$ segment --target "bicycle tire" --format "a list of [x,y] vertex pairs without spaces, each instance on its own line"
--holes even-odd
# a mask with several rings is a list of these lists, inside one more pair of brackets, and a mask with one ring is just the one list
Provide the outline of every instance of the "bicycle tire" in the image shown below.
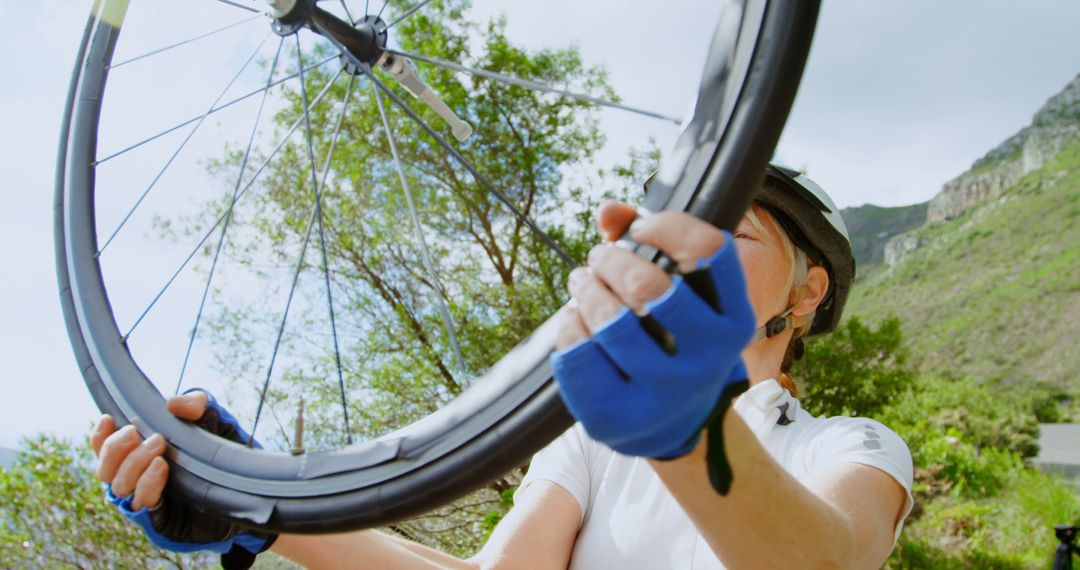
[[[547,364],[555,329],[550,320],[494,366],[477,385],[431,416],[382,438],[332,453],[290,454],[257,450],[212,437],[164,411],[164,399],[134,360],[115,321],[99,263],[94,212],[95,168],[98,122],[110,62],[123,18],[109,13],[118,2],[98,0],[87,24],[70,86],[59,145],[55,202],[55,246],[59,289],[65,321],[78,366],[98,407],[121,423],[134,423],[141,434],[164,433],[170,443],[167,455],[173,467],[169,490],[218,516],[245,527],[276,532],[335,532],[384,524],[417,515],[459,497],[516,466],[564,431],[573,421],[561,403]],[[643,204],[648,210],[685,210],[720,227],[732,229],[748,206],[785,122],[801,76],[817,16],[818,3],[799,0],[731,1],[727,19],[717,26],[694,112]],[[641,248],[640,254],[656,258],[656,252]]]

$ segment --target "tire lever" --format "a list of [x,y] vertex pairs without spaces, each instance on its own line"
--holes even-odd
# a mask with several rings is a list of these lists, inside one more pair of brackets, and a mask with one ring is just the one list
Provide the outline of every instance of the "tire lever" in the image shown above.
[[[640,310],[634,310],[635,315],[648,336],[667,354],[673,357],[677,352],[677,342],[673,333],[667,329],[651,314],[644,308]],[[626,231],[613,245],[630,251],[634,251],[643,246],[631,238]],[[657,264],[669,275],[677,272],[677,267],[666,255],[661,252]],[[639,207],[634,220],[648,216],[651,212]]]
[[[722,306],[716,290],[715,283],[707,265],[698,268],[688,273],[680,273],[676,263],[664,253],[660,251],[660,258],[655,263],[669,275],[680,275],[689,287],[707,304],[720,314],[722,310]],[[674,335],[645,310],[634,312],[648,334],[668,355],[674,355],[677,351],[677,344]],[[615,242],[616,246],[632,251],[643,246],[631,238],[627,231]],[[638,208],[635,220],[648,216],[651,212],[642,208]]]

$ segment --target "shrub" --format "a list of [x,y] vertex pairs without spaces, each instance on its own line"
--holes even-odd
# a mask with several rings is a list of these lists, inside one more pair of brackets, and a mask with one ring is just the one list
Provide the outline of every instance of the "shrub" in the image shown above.
[[156,549],[137,526],[128,522],[116,509],[105,501],[100,482],[92,471],[87,447],[76,447],[65,441],[42,435],[23,441],[17,461],[9,468],[0,470],[0,492],[4,505],[0,512],[0,568],[191,568],[208,566],[214,558],[203,554],[179,554]]
[[945,434],[949,432],[980,450],[987,447],[1017,452],[1021,458],[1034,457],[1038,452],[1038,423],[1030,408],[1030,400],[1013,393],[985,386],[970,379],[960,379],[935,376],[922,376],[913,381],[903,396],[896,398],[893,404],[881,410],[876,418],[898,431],[905,426],[916,427],[901,434],[913,449],[931,434]]
[[1057,543],[1052,529],[1055,524],[1080,524],[1080,499],[1059,479],[1031,469],[1020,469],[994,499],[960,499],[944,497],[929,504],[923,517],[918,521],[910,522],[899,543],[886,564],[886,568],[1012,568],[1039,569],[1048,567]]
[[926,489],[927,493],[947,491],[954,496],[964,496],[983,497],[992,496],[1014,479],[1023,466],[1022,460],[1015,452],[989,447],[979,449],[971,443],[962,439],[962,434],[954,430],[950,430],[943,434],[935,434],[912,449],[913,460],[921,475],[920,483],[926,485],[936,485],[936,489]]
[[904,348],[899,319],[893,317],[881,322],[876,329],[864,325],[856,316],[845,322],[829,335],[807,342],[805,356],[793,369],[793,374],[799,381],[804,406],[816,415],[874,416],[909,387],[915,375],[908,362],[908,351]]

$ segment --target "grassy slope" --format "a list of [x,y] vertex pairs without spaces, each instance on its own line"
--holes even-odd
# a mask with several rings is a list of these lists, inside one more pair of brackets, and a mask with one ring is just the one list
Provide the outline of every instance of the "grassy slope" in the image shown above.
[[915,230],[926,244],[890,270],[866,270],[867,277],[854,289],[847,313],[875,321],[888,315],[899,315],[905,326],[905,334],[924,369],[951,370],[985,380],[1011,383],[1033,380],[1044,380],[1073,388],[1080,387],[1080,352],[1077,348],[1080,324],[1080,141],[1008,190],[999,198],[974,208],[955,221]]

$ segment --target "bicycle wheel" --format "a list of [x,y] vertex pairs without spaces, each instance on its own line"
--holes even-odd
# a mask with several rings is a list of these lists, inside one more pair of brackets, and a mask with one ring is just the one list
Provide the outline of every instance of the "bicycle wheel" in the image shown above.
[[[92,10],[76,62],[60,138],[55,205],[56,268],[68,333],[86,383],[100,409],[146,433],[160,432],[170,441],[171,489],[209,511],[243,526],[279,532],[333,532],[397,521],[453,500],[524,461],[571,424],[551,379],[547,358],[553,345],[553,323],[533,314],[557,306],[559,299],[530,306],[518,297],[487,303],[467,297],[481,287],[516,293],[497,270],[492,277],[465,275],[473,258],[496,262],[484,247],[452,243],[452,233],[516,231],[506,243],[531,252],[521,260],[539,266],[536,275],[565,273],[585,243],[567,237],[575,222],[559,222],[559,193],[544,213],[518,188],[535,184],[533,165],[513,165],[502,141],[485,141],[485,124],[505,120],[509,133],[528,140],[544,125],[517,130],[513,118],[485,116],[494,107],[468,103],[503,89],[523,105],[566,105],[547,117],[553,134],[572,132],[572,113],[602,107],[666,118],[616,101],[597,75],[584,74],[582,90],[543,83],[548,71],[513,66],[514,47],[503,43],[497,19],[485,45],[454,44],[465,64],[419,52],[460,10],[424,0],[412,6],[359,6],[359,2],[276,2],[280,10],[269,16],[262,4],[225,0],[210,3],[221,25],[192,17],[202,32],[161,47],[114,57],[120,38],[133,35],[127,0],[98,0]],[[705,39],[704,68],[692,108],[642,206],[652,210],[683,209],[729,230],[738,222],[761,178],[794,97],[816,20],[817,3],[794,0],[728,1]],[[271,445],[256,450],[206,433],[165,413],[163,395],[180,389],[191,355],[215,296],[225,297],[216,322],[242,348],[266,342],[258,379],[236,390],[258,397],[238,415],[253,416],[252,432]],[[225,193],[197,202],[190,217],[176,216],[165,201],[154,218],[139,209],[155,201],[154,186],[170,184],[170,165],[182,163],[187,142],[243,100],[259,107],[241,134],[213,139],[227,148],[193,163],[233,177]],[[159,61],[208,38],[226,38],[212,61],[246,62],[205,111],[148,135],[131,136],[185,101],[139,92],[184,73],[211,75],[208,59]],[[270,380],[306,387],[327,376],[309,396],[309,410],[329,410],[321,400],[341,398],[341,431],[312,432],[319,441],[343,440],[341,447],[308,451],[279,424],[279,432],[257,432],[260,414],[285,401]],[[380,382],[407,384],[427,374],[460,383],[416,393],[450,402],[400,429],[378,434],[364,433],[363,407],[381,402],[371,387]],[[200,276],[177,349],[179,376],[159,374],[150,363],[167,341],[144,336],[145,320],[189,272]],[[448,106],[478,128],[465,143],[451,144],[434,106],[410,105],[387,69],[394,58],[409,58],[438,83]],[[156,272],[163,251],[146,243],[148,234],[169,232],[186,219],[195,245],[174,271]],[[314,339],[287,332],[291,306],[294,318],[330,326],[315,336],[326,346],[292,354],[293,377],[283,379],[281,347]],[[502,222],[460,216],[460,227],[441,228],[417,211],[452,207],[483,213],[504,208]],[[455,336],[524,303],[528,318],[513,316],[467,342]],[[224,292],[215,283],[231,252],[250,270]],[[543,322],[506,354],[489,354],[518,323]],[[155,295],[129,303],[128,279],[165,282]],[[448,171],[415,173],[401,156],[430,156]],[[248,57],[228,35],[252,27],[260,46]],[[424,188],[442,175],[472,190],[466,196]],[[579,70],[576,52],[548,52],[539,61]],[[245,70],[256,69],[262,86],[230,100]],[[364,168],[331,166],[336,147],[369,162]],[[116,208],[117,192],[142,167],[148,178]],[[278,323],[263,339],[241,332],[253,318]],[[171,184],[185,195],[213,185],[194,175]],[[252,294],[253,312],[229,311],[229,294]],[[152,79],[126,81],[119,66],[147,68]],[[398,358],[399,345],[410,345],[438,361]],[[342,313],[366,315],[345,339]],[[546,175],[559,179],[560,155],[546,158]],[[431,400],[401,404],[414,415],[434,407]],[[279,196],[306,187],[304,207]],[[253,276],[281,278],[279,284],[258,290]],[[148,149],[173,137],[153,165]],[[376,177],[394,193],[362,190]],[[562,286],[549,278],[535,290],[551,294]],[[389,223],[366,225],[384,205]],[[167,20],[169,32],[181,21],[145,12],[149,21]],[[343,91],[337,111],[319,102]],[[379,323],[413,324],[388,335]],[[272,134],[259,118],[272,114],[277,119]],[[362,237],[380,246],[376,254],[361,248]],[[416,127],[407,138],[390,120]],[[263,308],[276,294],[285,300],[270,311]],[[390,309],[374,309],[372,299],[390,300]],[[300,250],[285,262],[277,247]],[[362,92],[366,107],[346,112]],[[217,356],[228,367],[246,356]],[[131,228],[140,217],[149,219],[141,234]],[[343,286],[354,281],[365,283],[360,294]],[[314,300],[321,295],[326,310],[316,316]],[[416,247],[418,253],[404,254],[397,241]],[[363,389],[348,383],[371,373]],[[406,298],[424,305],[419,309],[394,301]],[[241,215],[243,200],[259,205]],[[113,261],[126,252],[139,261]],[[359,148],[374,141],[377,155]],[[461,355],[463,345],[481,355]],[[452,265],[458,281],[444,275]],[[188,267],[202,263],[202,276]]]

